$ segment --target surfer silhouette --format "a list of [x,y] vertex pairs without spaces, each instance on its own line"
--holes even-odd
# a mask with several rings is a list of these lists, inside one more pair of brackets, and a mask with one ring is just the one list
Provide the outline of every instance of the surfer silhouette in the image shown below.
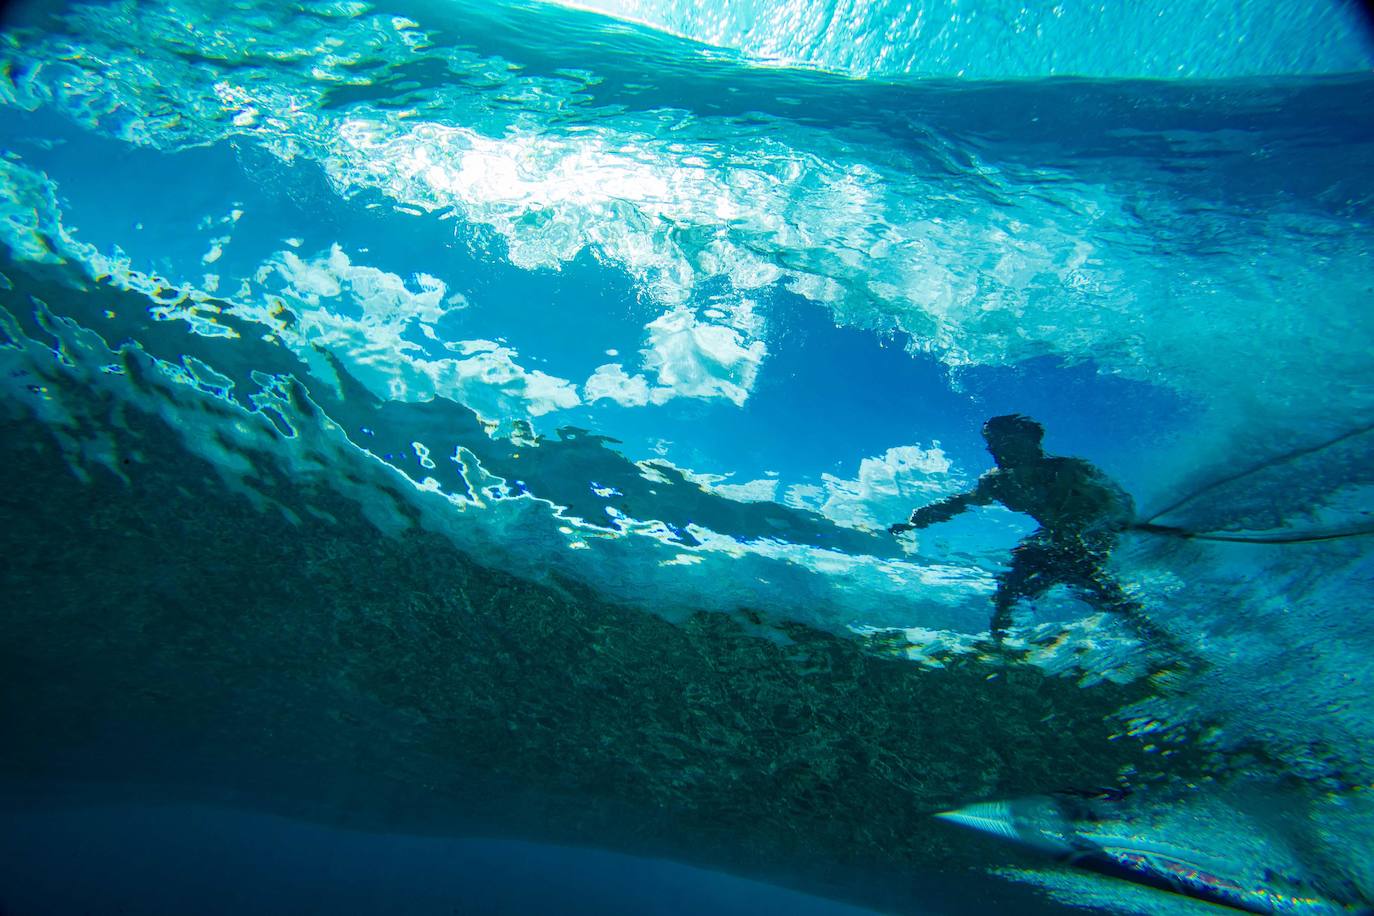
[[1032,599],[1061,584],[1076,590],[1095,608],[1122,616],[1143,635],[1154,637],[1161,634],[1142,616],[1140,607],[1104,567],[1122,532],[1132,525],[1135,512],[1132,497],[1090,462],[1079,458],[1047,455],[1042,448],[1044,426],[1026,416],[1015,414],[990,418],[981,430],[997,467],[981,475],[974,489],[914,510],[908,522],[891,525],[889,532],[895,535],[948,520],[971,507],[996,503],[1034,518],[1041,526],[1013,548],[1010,568],[998,576],[990,632],[1000,643],[1011,623],[1011,611],[1018,600]]

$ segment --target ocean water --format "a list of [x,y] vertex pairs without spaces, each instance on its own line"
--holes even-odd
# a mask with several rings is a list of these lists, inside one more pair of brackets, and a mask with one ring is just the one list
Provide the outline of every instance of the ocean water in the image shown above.
[[[981,802],[1052,798],[1070,820],[1050,832],[1182,863],[1258,913],[1357,913],[1374,892],[1374,26],[1364,5],[1339,1],[1134,4],[752,0],[409,0],[124,2],[9,4],[0,34],[0,912],[47,913],[1206,913],[1210,903],[1081,870],[932,815]],[[1008,412],[1036,418],[1049,453],[1087,459],[1133,496],[1137,516],[1105,566],[1150,623],[1144,631],[1061,586],[1020,605],[1001,648],[987,637],[993,594],[1031,520],[996,504],[897,538],[886,531],[916,508],[969,489],[990,466],[981,424]]]

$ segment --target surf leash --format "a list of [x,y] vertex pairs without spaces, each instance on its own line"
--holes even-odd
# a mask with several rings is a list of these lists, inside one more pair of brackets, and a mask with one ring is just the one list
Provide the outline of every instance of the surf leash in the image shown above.
[[1354,537],[1374,535],[1374,523],[1337,529],[1269,534],[1259,533],[1231,533],[1217,529],[1200,531],[1176,526],[1156,524],[1154,520],[1171,513],[1212,491],[1266,470],[1330,448],[1374,430],[1374,423],[1368,423],[1348,430],[1330,439],[1281,454],[1209,482],[1155,512],[1143,521],[1132,525],[1129,530],[1186,540],[1283,545],[1339,540]]
[[1364,536],[1374,535],[1374,524],[1334,530],[1309,532],[1293,532],[1285,534],[1248,534],[1238,533],[1232,534],[1219,531],[1206,531],[1200,532],[1178,527],[1160,525],[1146,522],[1132,525],[1129,530],[1187,540],[1239,543],[1272,544],[1277,545],[1322,542]]

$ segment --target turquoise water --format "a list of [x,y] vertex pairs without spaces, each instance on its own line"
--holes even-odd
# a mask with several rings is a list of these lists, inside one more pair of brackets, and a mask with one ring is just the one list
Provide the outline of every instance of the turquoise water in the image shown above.
[[[472,901],[415,895],[416,873],[388,870],[355,910],[635,912],[743,911],[890,912],[1200,912],[1201,903],[1070,869],[930,817],[969,803],[1112,787],[1128,794],[1092,815],[1098,834],[1188,855],[1241,888],[1270,888],[1263,912],[1347,912],[1374,899],[1370,601],[1374,478],[1374,31],[1353,3],[1024,7],[1005,3],[349,2],[304,4],[191,2],[38,5],[9,10],[0,51],[0,417],[5,425],[0,798],[41,842],[12,849],[0,902],[18,912],[83,912],[101,904],[54,892],[53,869],[100,874],[100,838],[123,829],[168,865],[120,880],[123,912],[167,912],[222,885],[169,853],[190,822],[278,844],[280,873],[319,873],[317,901],[264,890],[250,905],[295,913],[337,898],[339,862],[485,856],[507,865],[461,872]],[[1125,534],[1106,567],[1158,632],[1153,639],[1062,587],[1021,605],[1002,651],[986,637],[993,593],[1031,519],[994,505],[897,539],[886,532],[915,508],[967,489],[992,465],[979,430],[987,417],[1018,411],[1042,422],[1049,453],[1084,457],[1134,495],[1138,518],[1175,531]],[[512,895],[516,874],[568,886],[563,904]],[[217,850],[192,859],[231,861],[248,889],[274,866]]]

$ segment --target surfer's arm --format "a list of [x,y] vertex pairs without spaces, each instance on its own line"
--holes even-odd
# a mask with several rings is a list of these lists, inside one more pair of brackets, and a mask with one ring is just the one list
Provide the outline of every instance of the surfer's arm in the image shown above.
[[973,490],[951,496],[915,510],[911,515],[908,523],[894,525],[889,529],[891,533],[898,534],[906,530],[917,529],[949,520],[974,506],[989,505],[993,500],[985,481],[980,481],[979,485]]
[[949,497],[913,511],[908,524],[915,528],[922,528],[951,519],[972,507],[988,504],[993,500],[983,492],[984,488],[981,486],[974,490]]

